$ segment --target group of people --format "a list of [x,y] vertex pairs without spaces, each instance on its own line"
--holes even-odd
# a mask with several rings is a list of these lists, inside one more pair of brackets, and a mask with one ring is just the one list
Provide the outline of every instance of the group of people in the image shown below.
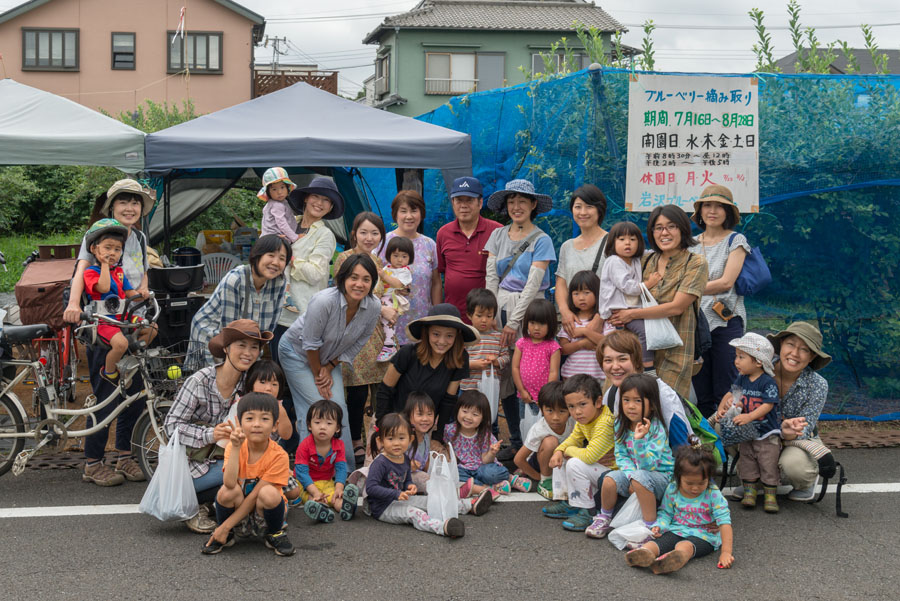
[[[283,528],[287,507],[298,504],[314,520],[352,519],[360,496],[373,518],[450,536],[463,535],[461,520],[436,521],[427,515],[424,502],[431,451],[452,446],[459,466],[460,512],[482,515],[499,495],[534,489],[552,501],[542,513],[563,520],[563,528],[605,537],[618,497],[637,495],[649,540],[628,552],[628,562],[663,574],[719,547],[721,565],[730,566],[732,538],[727,506],[713,482],[716,460],[698,441],[692,406],[715,423],[722,439],[741,448],[739,499],[750,508],[762,490],[767,511],[777,511],[773,488],[783,475],[792,485],[791,499],[811,501],[819,470],[831,455],[818,438],[817,421],[827,397],[827,383],[816,371],[829,362],[817,327],[800,321],[767,338],[745,333],[746,311],[734,285],[751,248],[743,235],[732,230],[741,220],[730,189],[711,185],[697,198],[691,218],[677,206],[657,207],[649,216],[645,237],[633,222],[620,222],[605,231],[606,199],[598,188],[587,183],[573,192],[569,206],[579,234],[555,251],[551,238],[533,222],[553,204],[527,180],[513,180],[487,198],[487,207],[510,221],[504,226],[482,216],[483,186],[475,177],[455,179],[450,196],[455,220],[441,227],[434,241],[420,232],[427,206],[419,193],[401,190],[391,204],[394,232],[370,211],[355,215],[347,249],[332,261],[337,240],[323,221],[343,217],[344,201],[331,178],[318,177],[299,189],[281,167],[264,173],[262,235],[251,250],[249,262],[228,272],[192,321],[190,358],[196,371],[186,379],[166,417],[164,430],[187,446],[201,512],[187,523],[194,531],[212,533],[203,550],[212,554],[231,544],[235,525],[254,523],[277,554],[293,552]],[[139,185],[117,182],[98,206],[100,222],[89,230],[76,277],[91,296],[111,293],[118,263],[138,294],[146,294],[146,238],[134,227],[148,207]],[[142,477],[118,432],[129,428],[127,412],[118,418],[115,468],[103,463],[103,446],[86,445],[85,480],[107,486]],[[681,341],[667,348],[649,348],[645,320],[669,319]],[[95,350],[98,378],[97,385],[116,385],[115,361]],[[713,344],[695,354],[695,334],[706,321]],[[102,233],[113,228],[124,253],[106,253]],[[508,445],[497,439],[500,406],[508,428]],[[484,382],[493,378],[500,394],[489,400]],[[555,303],[547,299],[555,262]],[[65,316],[77,319],[75,293]],[[273,360],[259,359],[267,346]],[[365,427],[366,406],[374,414]],[[703,231],[694,238],[691,221]]]

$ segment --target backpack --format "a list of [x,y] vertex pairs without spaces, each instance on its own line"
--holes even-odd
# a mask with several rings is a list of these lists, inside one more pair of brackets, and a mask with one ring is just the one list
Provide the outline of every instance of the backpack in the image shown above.
[[[741,296],[752,296],[762,291],[772,280],[772,276],[759,247],[752,247],[751,253],[746,256],[740,273],[734,284],[734,288],[736,293]],[[733,240],[737,233],[733,233],[729,238],[729,248]]]

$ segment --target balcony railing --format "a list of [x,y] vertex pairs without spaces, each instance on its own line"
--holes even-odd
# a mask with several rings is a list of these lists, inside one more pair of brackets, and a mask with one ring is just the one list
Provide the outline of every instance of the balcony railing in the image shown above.
[[425,93],[436,95],[454,95],[463,94],[477,90],[478,79],[459,79],[437,78],[429,78],[425,77]]

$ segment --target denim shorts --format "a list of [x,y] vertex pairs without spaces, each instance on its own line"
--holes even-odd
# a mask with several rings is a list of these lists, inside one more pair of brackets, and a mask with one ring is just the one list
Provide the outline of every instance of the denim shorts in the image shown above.
[[617,494],[623,497],[627,497],[631,494],[628,490],[632,479],[637,482],[647,489],[653,492],[657,500],[661,499],[671,479],[671,475],[667,473],[651,471],[639,470],[631,472],[627,476],[622,470],[616,470],[605,473],[603,477],[612,479],[616,484]]

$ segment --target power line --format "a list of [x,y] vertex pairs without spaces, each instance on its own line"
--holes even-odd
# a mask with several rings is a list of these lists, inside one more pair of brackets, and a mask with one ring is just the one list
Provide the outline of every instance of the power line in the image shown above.
[[[729,31],[755,31],[755,25],[738,26],[736,25],[700,25],[684,24],[680,25],[664,24],[658,24],[654,23],[654,29],[708,30]],[[857,29],[861,25],[821,25],[817,26],[803,26],[804,30],[810,28],[815,30],[836,29]],[[900,22],[867,24],[870,27],[889,27],[900,26]],[[790,31],[790,26],[765,26],[768,31]],[[623,23],[624,27],[643,28],[644,23]]]

